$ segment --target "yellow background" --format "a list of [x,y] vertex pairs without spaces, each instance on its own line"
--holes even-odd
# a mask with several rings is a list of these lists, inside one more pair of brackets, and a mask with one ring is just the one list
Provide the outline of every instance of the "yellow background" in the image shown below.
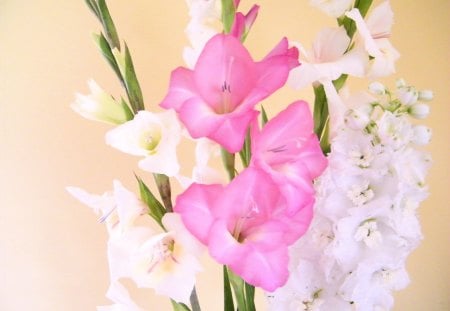
[[[98,194],[112,187],[112,178],[118,178],[132,189],[136,189],[132,173],[137,170],[136,159],[104,145],[104,134],[109,127],[82,119],[69,108],[76,91],[87,93],[86,80],[91,77],[117,97],[121,94],[120,87],[112,72],[100,56],[91,39],[91,33],[99,30],[99,25],[81,0],[0,0],[0,244],[0,310],[71,311],[94,310],[95,306],[109,303],[104,296],[108,285],[107,263],[105,253],[106,232],[94,214],[69,196],[63,188],[68,185],[78,185]],[[431,105],[432,113],[425,123],[433,128],[433,141],[427,148],[433,155],[434,163],[428,179],[431,195],[419,210],[425,239],[407,262],[412,281],[409,287],[396,295],[395,311],[449,310],[449,177],[448,146],[450,114],[449,74],[450,0],[413,1],[409,0],[394,0],[392,4],[395,14],[392,42],[403,55],[397,64],[398,74],[386,81],[393,87],[394,78],[403,77],[414,86],[434,89],[436,97]],[[182,64],[181,51],[187,43],[183,31],[188,19],[186,6],[182,0],[156,0],[111,1],[110,7],[121,37],[126,39],[132,52],[148,108],[154,108],[166,93],[170,70]],[[308,45],[321,27],[334,24],[333,20],[309,6],[306,0],[260,0],[261,10],[257,22],[248,39],[248,47],[258,60],[284,35]],[[199,291],[204,310],[221,310],[220,270],[211,266],[200,276]],[[311,101],[311,92],[300,93],[283,89],[267,105],[272,113],[299,96]],[[170,310],[167,299],[155,296],[150,290],[135,297],[152,310]],[[242,8],[248,8],[252,2],[248,0],[242,2]],[[185,157],[191,157],[185,149]]]

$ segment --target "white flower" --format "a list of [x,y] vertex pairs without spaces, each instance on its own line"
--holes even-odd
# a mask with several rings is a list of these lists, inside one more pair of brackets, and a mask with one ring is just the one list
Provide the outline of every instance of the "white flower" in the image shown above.
[[430,109],[429,105],[421,103],[416,103],[410,107],[408,111],[410,115],[418,119],[422,119],[426,118],[429,114],[430,113]]
[[431,129],[428,127],[421,125],[415,125],[417,126],[413,126],[413,135],[412,142],[419,145],[425,145],[429,143],[431,139],[432,133]]
[[401,103],[405,105],[411,105],[416,103],[418,99],[419,95],[419,94],[415,88],[411,86],[404,86],[397,88],[396,94]]
[[189,15],[192,17],[185,31],[187,35],[191,45],[190,47],[185,47],[183,53],[183,57],[189,68],[194,68],[198,58],[204,46],[209,39],[219,32],[214,26],[221,18],[221,1],[217,0],[186,0],[189,7]]
[[358,228],[354,236],[355,240],[358,241],[364,241],[364,242],[368,247],[372,248],[378,245],[382,242],[382,236],[380,232],[379,232],[377,228],[377,224],[376,220],[372,219],[369,220],[365,221],[358,227]]
[[395,62],[400,56],[396,49],[391,44],[388,39],[390,35],[391,29],[393,22],[393,14],[389,2],[385,1],[373,9],[372,12],[365,22],[358,9],[355,8],[345,14],[346,16],[355,21],[359,35],[361,36],[362,42],[368,54],[374,58],[371,62],[367,75],[374,78],[388,75],[395,72]]
[[353,185],[349,191],[348,190],[347,195],[351,201],[352,201],[355,206],[361,206],[365,204],[369,201],[374,197],[374,193],[370,186],[369,181],[366,180],[361,183]]
[[92,120],[100,121],[112,124],[121,124],[132,118],[132,113],[125,102],[117,102],[108,94],[102,90],[94,80],[89,80],[88,84],[91,94],[89,95],[76,94],[76,101],[71,106],[71,108],[85,118]]
[[418,99],[424,101],[431,101],[433,99],[434,95],[433,96],[433,91],[429,90],[421,90],[420,92],[419,90],[419,95]]
[[150,172],[164,174],[168,176],[173,176],[177,174],[179,170],[179,166],[176,153],[176,148],[180,140],[181,134],[181,128],[175,112],[171,109],[161,113],[154,113],[146,111],[141,111],[135,115],[134,119],[123,124],[114,129],[110,130],[106,135],[106,143],[126,153],[145,157],[139,161],[139,168]]
[[349,10],[353,2],[353,0],[310,0],[310,4],[315,7],[319,8],[321,10],[325,13],[333,17],[339,17],[343,15],[347,10]]
[[100,221],[106,223],[109,233],[113,234],[117,233],[120,234],[124,232],[134,225],[135,220],[145,211],[146,207],[143,202],[138,199],[134,194],[128,190],[118,181],[114,180],[114,192],[107,192],[102,195],[91,194],[80,188],[74,187],[68,187],[66,188],[69,193],[84,204],[92,208],[96,214],[101,213],[102,215]]
[[106,295],[109,299],[115,303],[114,305],[106,306],[101,306],[97,307],[97,311],[145,311],[134,303],[125,287],[119,282],[111,282],[110,286]]
[[302,65],[297,67],[290,71],[289,80],[289,84],[296,89],[301,89],[315,81],[334,80],[338,78],[343,74],[347,74],[360,77],[363,76],[367,60],[366,55],[355,49],[347,53],[346,52],[351,40],[346,33],[345,29],[342,27],[340,28],[325,28],[319,33],[313,43],[312,51],[308,52],[304,50],[301,46],[297,46],[304,56],[302,60]]
[[371,93],[378,95],[382,95],[386,93],[386,89],[384,85],[379,82],[373,82],[369,85],[369,89]]
[[179,214],[169,213],[164,215],[162,222],[168,232],[153,236],[140,245],[131,256],[132,278],[139,287],[155,288],[156,293],[167,296],[178,302],[188,304],[190,295],[195,284],[195,274],[202,270],[198,258],[201,252],[202,248],[198,241],[189,233],[182,223]]
[[405,146],[410,142],[413,135],[412,127],[409,121],[403,116],[398,116],[392,113],[385,111],[381,117],[376,121],[378,132],[377,130],[377,135],[383,145],[388,146],[395,150],[401,148]]

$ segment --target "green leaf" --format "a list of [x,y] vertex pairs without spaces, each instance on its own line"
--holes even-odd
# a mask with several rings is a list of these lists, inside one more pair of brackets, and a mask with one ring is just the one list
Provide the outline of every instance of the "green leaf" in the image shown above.
[[124,82],[119,68],[116,60],[112,52],[112,50],[108,42],[103,34],[104,33],[96,34],[94,32],[93,37],[95,42],[98,47],[108,63],[114,71],[117,76],[122,83],[123,84]]
[[100,13],[97,5],[95,1],[93,0],[85,0],[85,2],[89,8],[94,14],[95,15],[100,19]]
[[125,56],[124,54],[125,62],[125,71],[124,78],[128,96],[130,101],[130,104],[134,112],[136,113],[141,110],[145,110],[144,106],[142,93],[135,71],[131,56],[127,45],[125,43]]
[[106,37],[111,47],[112,48],[116,48],[120,51],[120,41],[113,21],[110,14],[107,6],[105,0],[98,0],[97,4],[100,14],[100,18],[103,25],[104,30],[106,34]]
[[238,306],[238,310],[241,311],[248,311],[247,309],[247,305],[245,293],[245,282],[237,275],[232,272],[228,269],[228,276],[233,289]]
[[221,153],[222,161],[227,172],[230,182],[235,176],[235,154],[233,153],[229,153],[226,149],[222,148],[221,149]]
[[172,306],[174,311],[190,311],[189,307],[184,304],[175,302],[175,301],[171,299]]
[[358,8],[363,18],[365,17],[373,1],[374,0],[356,0],[355,5],[356,8]]
[[140,191],[140,196],[142,201],[145,202],[149,209],[149,215],[156,220],[161,227],[164,228],[163,224],[162,223],[162,218],[166,212],[163,206],[156,198],[150,190],[142,180],[141,178],[136,175],[135,176],[138,182]]
[[314,87],[315,100],[314,103],[314,111],[313,115],[314,121],[314,132],[319,138],[321,134],[327,117],[328,115],[328,110],[327,101],[324,89],[325,88],[321,85]]
[[255,287],[245,282],[245,293],[247,305],[247,310],[250,311],[256,311],[255,302],[254,304],[255,291]]
[[232,25],[233,25],[234,19],[236,12],[236,7],[235,9],[233,0],[223,0],[221,1],[222,5],[222,21],[224,29],[224,33],[226,34],[230,33]]
[[234,311],[234,304],[230,285],[230,281],[228,275],[227,267],[223,265],[223,270],[224,290],[224,311]]

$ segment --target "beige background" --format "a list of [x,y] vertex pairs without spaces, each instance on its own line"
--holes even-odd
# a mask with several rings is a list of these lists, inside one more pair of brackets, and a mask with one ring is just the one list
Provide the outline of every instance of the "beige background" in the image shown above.
[[[0,310],[73,311],[94,310],[95,306],[109,302],[104,296],[108,283],[105,250],[106,233],[90,210],[69,197],[63,188],[67,185],[78,185],[97,193],[109,189],[113,178],[119,178],[132,189],[136,189],[132,174],[136,169],[136,159],[120,153],[104,145],[103,138],[108,126],[84,120],[69,109],[76,91],[87,93],[86,79],[93,77],[102,86],[117,96],[121,95],[119,85],[92,43],[90,34],[100,28],[81,0],[0,0],[0,212]],[[413,1],[409,0],[394,0],[392,4],[396,15],[392,41],[402,54],[395,77],[404,77],[412,84],[422,88],[432,88],[436,94],[430,118],[426,122],[434,131],[432,144],[428,148],[433,156],[434,164],[429,177],[431,197],[419,208],[425,240],[409,259],[408,264],[412,282],[409,288],[397,294],[395,310],[449,310],[449,170],[448,153],[450,95],[448,88],[449,76],[450,0]],[[165,94],[171,69],[182,64],[181,51],[186,42],[183,31],[188,19],[184,0],[151,1],[143,0],[128,1],[110,0],[110,6],[121,36],[126,39],[132,51],[148,107],[155,107]],[[283,36],[308,44],[321,27],[334,21],[308,6],[307,0],[260,0],[262,7],[257,23],[248,40],[249,49],[259,58]],[[210,267],[200,276],[199,293],[205,310],[220,310],[221,301],[219,269]],[[273,111],[301,96],[311,101],[311,92],[300,93],[284,89],[265,105]],[[169,310],[167,299],[155,296],[150,290],[136,297],[152,310]],[[243,7],[249,7],[251,1],[243,1]]]

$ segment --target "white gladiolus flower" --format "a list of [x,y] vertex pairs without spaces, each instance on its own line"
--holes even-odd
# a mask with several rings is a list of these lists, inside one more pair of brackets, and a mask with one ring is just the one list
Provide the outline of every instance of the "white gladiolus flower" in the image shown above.
[[174,111],[171,109],[161,113],[154,113],[146,111],[141,111],[135,115],[134,119],[123,124],[114,129],[110,130],[106,135],[106,143],[123,152],[138,156],[145,157],[139,163],[139,167],[144,170],[155,173],[164,174],[168,176],[173,176],[177,174],[179,170],[179,166],[176,153],[176,148],[180,140],[181,134],[181,127]]
[[342,26],[341,28],[325,28],[319,33],[313,43],[312,51],[307,51],[297,43],[299,50],[304,57],[302,57],[302,65],[291,70],[288,82],[294,89],[301,89],[316,81],[331,81],[337,79],[343,74],[347,74],[360,77],[364,75],[364,72],[367,61],[366,56],[361,50],[354,49],[346,53],[350,40],[345,30]]
[[142,243],[133,253],[130,259],[130,263],[132,270],[131,277],[139,287],[153,288],[159,294],[167,296],[178,302],[189,304],[189,298],[195,284],[195,274],[202,270],[198,257],[202,251],[202,247],[199,243],[187,230],[184,226],[179,215],[172,213],[166,213],[163,218],[162,221],[168,232],[153,236]]
[[109,299],[115,303],[114,305],[106,306],[101,306],[97,307],[97,311],[145,311],[134,303],[125,287],[117,281],[110,284],[110,286],[106,295]]
[[80,188],[74,187],[68,187],[66,188],[68,192],[82,203],[92,208],[96,214],[101,213],[102,215],[100,221],[106,224],[109,232],[111,235],[117,233],[117,232],[122,233],[134,225],[135,220],[145,211],[146,207],[143,202],[138,199],[134,194],[128,190],[118,181],[114,179],[114,191],[99,195],[91,194]]
[[131,119],[133,115],[125,102],[118,102],[115,100],[108,94],[102,90],[94,80],[89,80],[88,84],[91,94],[89,95],[76,94],[76,101],[71,106],[71,108],[82,116],[88,119],[113,124],[121,124]]
[[328,15],[336,18],[342,16],[346,11],[350,9],[353,2],[352,0],[310,0],[310,4],[315,7],[316,7]]
[[345,14],[346,16],[355,21],[362,43],[368,54],[374,58],[370,61],[370,65],[367,73],[368,77],[374,78],[379,77],[386,76],[395,72],[395,63],[400,55],[396,49],[391,44],[388,40],[393,22],[393,14],[389,2],[386,1],[374,8],[365,22],[358,9],[355,8]]

